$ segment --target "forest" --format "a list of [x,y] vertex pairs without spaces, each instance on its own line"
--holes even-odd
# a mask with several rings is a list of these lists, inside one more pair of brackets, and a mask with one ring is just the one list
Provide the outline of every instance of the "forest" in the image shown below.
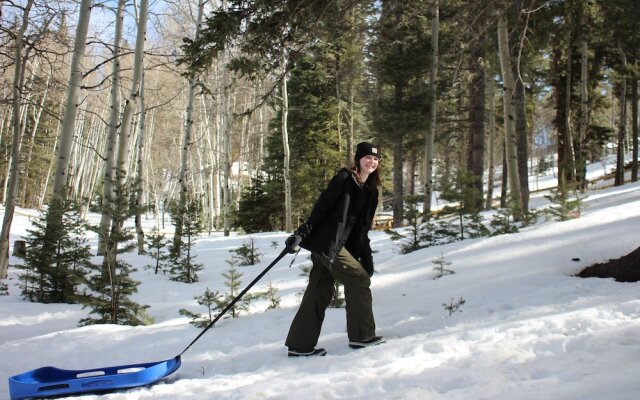
[[[304,221],[320,191],[339,168],[351,160],[356,143],[371,140],[382,148],[383,193],[379,211],[389,216],[392,229],[440,218],[443,203],[458,204],[457,212],[472,216],[486,209],[500,209],[516,221],[527,221],[531,176],[557,173],[556,201],[565,204],[589,187],[585,165],[611,155],[616,156],[615,185],[638,178],[638,89],[640,45],[640,3],[635,0],[295,0],[79,1],[0,0],[0,191],[4,212],[0,242],[0,279],[7,276],[12,218],[17,209],[44,210],[28,244],[42,246],[31,258],[68,249],[74,260],[87,258],[86,244],[61,240],[80,225],[90,211],[100,214],[98,255],[104,256],[102,271],[123,268],[116,258],[132,239],[139,253],[148,250],[150,233],[142,230],[141,218],[156,218],[162,230],[166,213],[173,220],[172,253],[189,248],[192,235],[213,231],[232,232],[291,231]],[[69,269],[52,274],[52,296],[35,296],[44,301],[67,301]],[[128,232],[122,224],[135,219],[136,231]],[[96,291],[104,290],[104,282],[94,282]]]

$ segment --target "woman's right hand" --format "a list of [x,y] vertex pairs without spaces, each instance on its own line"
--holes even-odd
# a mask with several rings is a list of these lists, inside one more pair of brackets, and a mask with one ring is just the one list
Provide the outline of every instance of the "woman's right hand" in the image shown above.
[[285,243],[286,249],[289,254],[292,254],[298,251],[299,245],[302,240],[302,236],[297,233],[295,233],[291,235],[285,240]]

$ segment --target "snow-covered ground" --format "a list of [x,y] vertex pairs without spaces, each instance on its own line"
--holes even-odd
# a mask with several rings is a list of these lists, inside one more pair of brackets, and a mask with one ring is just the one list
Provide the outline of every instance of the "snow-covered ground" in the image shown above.
[[[326,357],[288,359],[283,342],[298,304],[297,296],[306,285],[298,267],[308,261],[308,253],[300,253],[290,269],[291,255],[276,265],[254,289],[263,291],[270,281],[280,292],[282,308],[265,312],[266,303],[254,303],[252,314],[221,321],[184,354],[181,369],[157,385],[102,395],[82,395],[75,399],[409,399],[524,400],[528,399],[633,400],[640,398],[640,283],[618,283],[608,279],[580,279],[571,276],[587,266],[625,255],[640,245],[640,184],[628,184],[619,188],[592,189],[583,200],[581,218],[563,222],[546,221],[515,234],[463,241],[402,255],[384,232],[371,233],[377,271],[372,286],[378,334],[385,336],[388,343],[368,349],[351,350],[347,345],[344,309],[328,309],[319,345],[329,350]],[[206,264],[197,284],[176,283],[141,267],[152,260],[130,253],[122,257],[139,268],[135,277],[143,282],[134,300],[148,305],[156,324],[140,327],[104,325],[77,327],[77,322],[88,313],[77,305],[29,303],[20,299],[16,268],[9,269],[10,296],[0,296],[0,399],[9,398],[7,377],[47,365],[70,369],[86,369],[163,360],[176,356],[200,331],[177,313],[180,308],[199,309],[194,299],[207,289],[223,291],[229,250],[240,247],[249,236],[216,234],[199,239],[196,248],[199,262]],[[258,275],[280,251],[287,234],[280,232],[253,235],[263,256],[259,265],[239,268],[245,285]],[[434,280],[433,259],[444,256],[454,274]],[[16,215],[12,239],[16,239],[29,224],[22,211]],[[465,299],[459,311],[450,315],[443,305]],[[544,206],[542,194],[533,194],[531,205]]]

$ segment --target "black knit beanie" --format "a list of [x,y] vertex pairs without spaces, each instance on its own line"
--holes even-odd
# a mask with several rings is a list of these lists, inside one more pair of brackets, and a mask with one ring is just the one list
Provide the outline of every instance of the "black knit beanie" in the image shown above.
[[382,158],[378,147],[372,143],[366,142],[362,142],[357,144],[355,156],[356,165],[358,165],[361,158],[365,156],[371,155],[376,157],[380,160]]

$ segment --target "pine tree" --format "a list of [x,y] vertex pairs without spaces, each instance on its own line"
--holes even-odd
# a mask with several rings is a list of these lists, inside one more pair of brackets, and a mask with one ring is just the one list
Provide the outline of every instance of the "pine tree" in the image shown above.
[[183,308],[179,310],[179,314],[187,317],[191,319],[190,324],[191,324],[199,328],[205,328],[213,321],[216,315],[214,314],[216,310],[220,308],[218,305],[221,300],[219,292],[213,292],[207,287],[203,295],[194,297],[198,304],[206,307],[206,314],[195,313]]
[[432,243],[432,238],[430,235],[431,230],[424,231],[424,227],[429,228],[430,224],[420,224],[421,213],[416,206],[422,201],[422,197],[417,195],[407,196],[406,201],[408,208],[405,212],[405,217],[409,223],[409,227],[406,234],[402,234],[397,231],[389,229],[386,232],[391,235],[393,241],[400,241],[400,252],[403,254],[407,254],[420,249],[426,247],[425,240]]
[[188,198],[185,204],[172,206],[171,214],[174,225],[183,227],[177,249],[175,241],[171,247],[169,258],[171,279],[177,281],[188,283],[193,283],[198,281],[198,277],[197,272],[204,268],[203,264],[195,262],[196,255],[192,252],[195,244],[197,235],[203,232],[202,215],[200,202],[192,198]]
[[281,299],[278,293],[278,289],[270,281],[269,283],[266,292],[262,295],[268,300],[269,304],[267,310],[277,309],[281,307],[280,306]]
[[237,226],[249,234],[252,233],[270,231],[274,230],[274,225],[272,219],[273,209],[273,205],[265,191],[265,184],[260,172],[257,177],[252,181],[252,185],[244,188],[239,202],[237,215],[235,220]]
[[485,236],[490,233],[482,224],[477,205],[482,203],[477,201],[482,199],[482,194],[474,185],[475,177],[470,173],[460,169],[457,174],[455,182],[450,182],[444,185],[440,198],[451,203],[442,208],[444,212],[455,212],[457,216],[459,232],[459,240],[465,240],[465,232],[471,237]]
[[456,272],[446,267],[452,264],[450,261],[446,260],[442,254],[431,262],[434,264],[434,269],[438,274],[432,279],[438,279],[446,275],[454,274]]
[[402,2],[382,1],[378,20],[375,27],[376,35],[370,46],[371,52],[371,66],[376,85],[371,104],[372,125],[382,145],[386,147],[392,161],[388,168],[393,169],[393,195],[392,206],[394,227],[403,226],[404,199],[405,161],[417,155],[417,151],[423,147],[422,135],[427,129],[429,121],[425,114],[429,106],[429,98],[427,85],[430,68],[430,39],[428,35],[430,28],[423,14],[426,10],[422,1],[407,0]]
[[[311,47],[294,61],[288,84],[290,109],[288,116],[288,131],[290,154],[290,174],[292,190],[292,210],[294,225],[308,216],[319,192],[325,189],[327,183],[340,167],[343,162],[344,154],[340,150],[337,131],[335,88],[331,73],[332,61],[328,49],[318,45]],[[282,134],[280,126],[282,115],[278,112],[273,123],[274,129],[267,139],[267,156],[262,167],[265,175],[264,192],[269,204],[273,225],[282,229],[284,222],[284,179],[282,171],[282,161],[284,156],[282,146]]]
[[240,248],[230,250],[230,252],[235,253],[239,261],[239,266],[249,266],[254,265],[260,262],[260,258],[262,254],[258,252],[258,249],[255,244],[255,239],[249,237],[249,241],[244,243]]
[[150,233],[146,236],[145,240],[148,248],[147,255],[151,256],[155,260],[155,265],[148,265],[147,267],[154,269],[154,274],[158,274],[160,270],[164,271],[165,264],[168,259],[168,256],[165,250],[168,243],[166,239],[164,234],[160,233],[159,229],[155,226]]
[[564,221],[576,218],[580,216],[580,210],[581,200],[576,190],[573,198],[564,190],[558,190],[552,189],[550,195],[545,195],[544,197],[553,203],[547,210],[548,213],[553,216],[559,221]]
[[518,232],[519,228],[515,221],[515,216],[512,214],[511,209],[498,209],[496,214],[489,223],[494,230],[491,235],[494,236],[504,234],[514,233]]
[[90,264],[90,253],[84,231],[85,225],[80,215],[78,203],[68,200],[57,200],[53,199],[46,210],[39,218],[33,221],[34,228],[29,230],[26,239],[28,250],[25,257],[25,264],[22,268],[24,272],[21,278],[23,282],[22,294],[27,300],[46,303],[73,303],[78,302],[78,293],[80,285],[84,280]]
[[[235,265],[239,262],[237,259],[232,257],[231,259],[226,261],[229,265],[228,271],[221,274],[226,280],[224,283],[229,290],[229,291],[216,299],[217,309],[225,309],[237,296],[241,290],[241,277],[244,275],[236,271]],[[260,296],[247,294],[245,296],[230,308],[230,314],[225,315],[224,318],[238,318],[241,312],[249,309],[250,303],[256,298]]]
[[[118,254],[133,251],[137,245],[132,241],[135,236],[132,229],[123,227],[124,222],[135,215],[135,208],[133,207],[135,196],[131,196],[129,188],[116,181],[114,185],[114,196],[120,201],[112,201],[107,209],[112,221],[111,231],[105,241],[107,250],[101,265],[92,264],[93,273],[88,277],[86,285],[89,290],[82,299],[83,306],[92,308],[89,316],[80,320],[80,324],[84,325],[108,323],[122,325],[147,325],[153,322],[146,312],[148,305],[141,305],[132,300],[130,296],[136,293],[140,282],[133,280],[130,275],[136,271],[130,264],[118,259]],[[98,226],[90,227],[100,234],[101,230]]]

